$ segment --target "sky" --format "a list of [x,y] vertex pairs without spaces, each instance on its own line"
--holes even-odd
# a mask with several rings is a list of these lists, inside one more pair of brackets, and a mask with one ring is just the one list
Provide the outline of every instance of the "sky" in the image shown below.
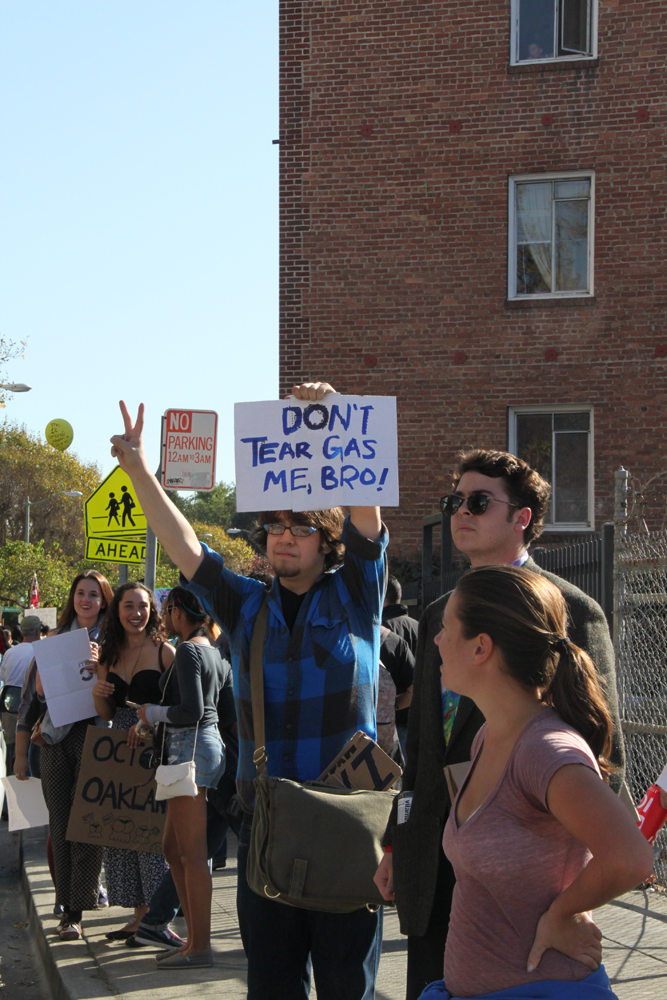
[[161,414],[168,408],[216,410],[220,416],[216,480],[234,481],[233,402],[276,398],[278,387],[278,147],[271,143],[278,135],[278,12],[274,0],[189,0],[2,0],[0,22],[0,337],[26,342],[25,359],[8,362],[4,372],[9,381],[29,383],[33,391],[13,395],[2,415],[41,435],[50,419],[65,418],[75,430],[71,450],[83,460],[97,462],[104,475],[114,467],[108,438],[123,429],[117,402],[122,397],[132,409],[145,402],[148,461],[157,468]]

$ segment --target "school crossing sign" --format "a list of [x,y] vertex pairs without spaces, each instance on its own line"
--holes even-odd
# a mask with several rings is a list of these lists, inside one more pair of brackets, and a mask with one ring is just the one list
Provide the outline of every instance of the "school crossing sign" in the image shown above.
[[85,502],[86,559],[116,563],[137,564],[145,561],[146,538],[146,518],[136,496],[130,477],[118,465]]

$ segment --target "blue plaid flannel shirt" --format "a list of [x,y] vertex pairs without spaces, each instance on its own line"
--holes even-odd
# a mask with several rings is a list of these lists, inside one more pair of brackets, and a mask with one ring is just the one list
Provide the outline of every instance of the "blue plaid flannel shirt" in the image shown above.
[[[308,591],[290,635],[283,616],[277,577],[268,595],[269,615],[264,651],[265,736],[268,774],[300,781],[317,779],[358,729],[375,739],[381,617],[385,585],[387,533],[385,527],[379,540],[373,543],[360,534],[347,517],[344,529],[345,556],[342,567],[324,573]],[[192,580],[180,582],[196,595],[206,610],[228,635],[231,649],[235,700],[239,727],[239,762],[237,784],[239,798],[246,813],[253,811],[256,770],[253,760],[254,744],[249,666],[249,650],[254,622],[266,591],[262,582],[240,576],[225,568],[223,558],[203,544],[204,558]]]

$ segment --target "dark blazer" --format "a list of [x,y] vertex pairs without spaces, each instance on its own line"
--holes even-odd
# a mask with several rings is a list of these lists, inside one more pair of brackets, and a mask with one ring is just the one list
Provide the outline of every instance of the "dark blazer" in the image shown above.
[[[443,611],[449,596],[445,595],[426,608],[419,625],[419,637],[406,748],[407,761],[402,784],[403,790],[412,790],[414,794],[408,822],[397,825],[395,803],[385,835],[385,844],[392,844],[394,884],[401,933],[420,937],[426,933],[432,909],[444,827],[451,806],[443,771],[445,765],[470,760],[472,741],[485,719],[470,699],[462,697],[456,715],[449,744],[444,746],[440,668],[441,659],[434,640],[441,627]],[[561,590],[567,602],[570,620],[568,634],[573,642],[589,654],[605,681],[609,706],[614,722],[614,735],[611,761],[620,770],[614,774],[610,785],[618,792],[623,781],[625,764],[622,733],[618,712],[614,655],[606,619],[599,605],[571,583],[541,569],[530,557],[523,567],[545,576]]]

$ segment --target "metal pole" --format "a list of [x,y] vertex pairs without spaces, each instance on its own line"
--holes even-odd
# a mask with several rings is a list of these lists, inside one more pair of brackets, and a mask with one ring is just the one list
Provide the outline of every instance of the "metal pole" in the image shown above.
[[613,568],[613,641],[618,680],[619,707],[622,720],[625,716],[624,693],[624,686],[622,677],[623,663],[620,650],[622,626],[621,609],[621,582],[620,561],[627,529],[628,472],[621,466],[615,474],[614,533]]
[[26,497],[25,506],[24,538],[25,543],[30,544],[30,501],[28,497]]
[[119,573],[118,580],[119,586],[127,582],[128,582],[128,564],[119,564]]
[[602,527],[601,550],[601,605],[606,617],[611,632],[613,632],[614,594],[614,522],[604,522]]

